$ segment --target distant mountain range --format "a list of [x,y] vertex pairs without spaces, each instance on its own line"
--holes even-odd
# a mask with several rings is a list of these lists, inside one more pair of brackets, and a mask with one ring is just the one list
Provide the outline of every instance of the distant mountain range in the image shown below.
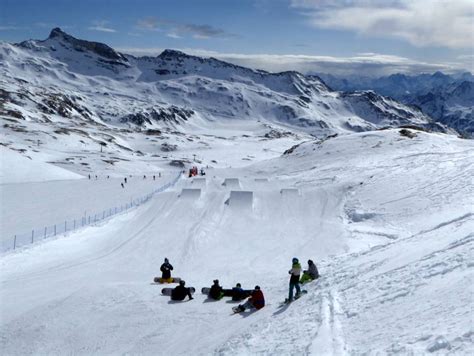
[[[408,106],[373,91],[345,92],[333,91],[319,77],[293,72],[272,73],[238,66],[212,58],[203,58],[172,50],[166,50],[156,57],[138,57],[118,52],[105,44],[78,39],[55,27],[46,40],[30,40],[15,44],[0,42],[0,117],[4,123],[1,128],[3,145],[15,147],[22,152],[41,152],[32,143],[46,142],[50,145],[68,145],[72,150],[89,145],[107,145],[115,150],[114,157],[105,161],[116,161],[125,153],[147,154],[144,147],[138,150],[130,143],[133,135],[141,132],[154,135],[164,134],[159,139],[174,145],[173,137],[179,137],[183,142],[196,139],[193,135],[197,128],[211,131],[217,126],[256,123],[268,131],[264,139],[276,139],[289,133],[323,138],[330,135],[373,130],[404,125],[415,125],[430,130],[446,132],[451,129],[438,123],[414,106]],[[64,158],[64,164],[71,162]]]
[[452,75],[437,72],[433,74],[423,74],[412,76],[398,74],[377,78],[373,78],[353,76],[344,78],[338,77],[328,74],[318,74],[328,86],[335,90],[348,92],[363,90],[373,90],[382,95],[391,97],[405,104],[418,106],[426,114],[438,121],[455,129],[467,137],[474,137],[474,76],[468,72]]

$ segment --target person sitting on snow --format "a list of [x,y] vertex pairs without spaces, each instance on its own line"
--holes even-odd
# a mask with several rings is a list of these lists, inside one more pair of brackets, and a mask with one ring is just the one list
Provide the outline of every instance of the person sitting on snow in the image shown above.
[[308,269],[303,271],[303,274],[300,280],[300,283],[303,284],[319,278],[319,274],[318,270],[316,266],[312,260],[308,260]]
[[209,298],[211,298],[217,300],[221,299],[224,295],[223,288],[219,285],[219,281],[217,279],[212,282],[214,283],[213,285],[210,289],[209,294]]
[[235,308],[234,309],[235,312],[242,312],[246,310],[247,309],[254,309],[258,310],[262,309],[265,305],[265,301],[263,293],[258,285],[257,284],[251,294],[251,295],[245,303],[240,305]]
[[180,301],[184,300],[187,295],[191,301],[193,299],[190,288],[185,287],[185,282],[186,281],[182,280],[179,283],[179,285],[175,287],[172,291],[171,296],[171,300]]
[[161,265],[160,270],[162,273],[162,279],[166,281],[171,282],[171,270],[173,270],[173,267],[169,262],[168,258],[165,258],[164,261],[165,262]]
[[232,300],[235,301],[239,301],[245,299],[246,295],[246,294],[242,288],[240,283],[237,283],[235,287],[232,288]]

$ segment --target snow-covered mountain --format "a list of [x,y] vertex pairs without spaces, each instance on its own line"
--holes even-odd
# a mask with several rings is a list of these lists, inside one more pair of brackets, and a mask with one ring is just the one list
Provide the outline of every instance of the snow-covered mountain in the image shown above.
[[439,122],[460,132],[467,137],[474,137],[474,93],[473,89],[474,83],[474,76],[469,72],[452,75],[437,72],[433,74],[423,74],[412,76],[401,74],[396,74],[385,77],[373,78],[353,76],[346,78],[341,78],[328,74],[318,74],[332,89],[344,91],[373,90],[380,94],[391,97],[405,104],[418,107],[427,115]]
[[[415,125],[443,132],[443,127],[434,123],[418,109],[406,106],[388,98],[369,92],[350,94],[331,91],[317,76],[306,76],[296,72],[270,73],[237,66],[212,58],[202,58],[167,49],[157,57],[136,57],[118,52],[104,44],[77,39],[55,27],[46,40],[29,40],[18,44],[0,43],[0,61],[1,118],[6,122],[2,129],[5,137],[4,144],[34,155],[30,142],[49,142],[52,136],[59,143],[69,146],[105,144],[119,156],[139,151],[143,154],[151,153],[130,146],[130,134],[158,129],[164,144],[168,138],[185,137],[197,127],[206,127],[217,122],[223,124],[243,120],[249,123],[258,123],[266,135],[273,130],[317,137],[403,125]],[[73,164],[78,160],[69,160],[68,164]]]

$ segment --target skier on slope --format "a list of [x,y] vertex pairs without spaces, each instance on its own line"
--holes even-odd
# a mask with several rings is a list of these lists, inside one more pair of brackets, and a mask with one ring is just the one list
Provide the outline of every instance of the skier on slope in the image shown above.
[[308,260],[308,269],[303,271],[303,274],[300,280],[300,283],[303,284],[319,278],[319,274],[318,270],[316,266],[312,260]]
[[168,258],[165,258],[164,261],[165,262],[161,265],[160,270],[162,273],[162,279],[166,281],[171,282],[171,270],[173,270],[173,267],[169,262]]
[[217,300],[220,300],[224,295],[223,289],[219,284],[219,279],[218,281],[217,279],[213,281],[213,284],[209,292],[209,298]]
[[191,301],[193,299],[190,288],[185,287],[185,282],[186,281],[182,280],[179,283],[179,285],[175,287],[172,291],[171,296],[171,300],[180,301],[184,300],[187,295]]
[[247,309],[251,309],[253,308],[258,310],[264,307],[265,305],[265,301],[263,293],[258,285],[257,284],[251,294],[251,295],[245,303],[233,308],[233,311],[237,313],[245,311]]
[[289,302],[293,301],[293,289],[296,288],[296,293],[295,297],[298,298],[300,295],[301,291],[299,283],[301,270],[301,266],[297,258],[295,256],[292,260],[292,268],[287,272],[291,275],[289,285],[289,295],[288,300]]

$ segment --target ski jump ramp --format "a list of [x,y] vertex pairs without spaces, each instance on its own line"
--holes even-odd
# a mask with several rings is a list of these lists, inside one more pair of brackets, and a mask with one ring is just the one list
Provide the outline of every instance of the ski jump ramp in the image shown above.
[[200,177],[196,177],[198,178],[194,178],[191,183],[193,187],[199,188],[203,188],[206,187],[206,178]]
[[256,178],[253,180],[257,183],[266,183],[268,182],[268,178]]
[[252,208],[253,206],[253,192],[251,191],[230,191],[230,196],[227,202],[226,202],[230,207],[235,208],[235,207],[240,208]]
[[222,185],[228,188],[235,189],[241,189],[241,187],[240,182],[238,178],[226,178],[223,183]]
[[295,188],[284,188],[280,190],[280,193],[282,197],[298,197],[300,196],[300,192],[299,189]]
[[179,196],[179,198],[190,199],[199,199],[201,195],[201,189],[187,188],[183,188]]

